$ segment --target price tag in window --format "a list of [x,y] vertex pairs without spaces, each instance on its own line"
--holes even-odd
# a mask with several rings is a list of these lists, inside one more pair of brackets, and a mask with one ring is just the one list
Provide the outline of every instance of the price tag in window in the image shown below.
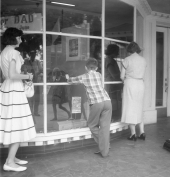
[[72,97],[72,113],[81,113],[81,97]]

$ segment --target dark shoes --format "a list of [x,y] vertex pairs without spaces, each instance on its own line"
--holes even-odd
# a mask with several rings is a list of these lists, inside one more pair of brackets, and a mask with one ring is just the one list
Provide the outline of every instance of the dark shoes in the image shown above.
[[38,113],[34,113],[34,116],[40,116],[40,114]]
[[137,139],[136,135],[135,134],[127,138],[129,140],[136,141]]
[[136,137],[135,133],[134,135],[127,138],[129,140],[136,141],[138,139],[136,138],[143,140],[145,140],[146,136],[145,133],[142,133],[140,136]]
[[55,118],[52,119],[52,120],[49,121],[57,121],[57,119]]
[[145,133],[142,133],[138,138],[138,139],[145,140],[146,136]]

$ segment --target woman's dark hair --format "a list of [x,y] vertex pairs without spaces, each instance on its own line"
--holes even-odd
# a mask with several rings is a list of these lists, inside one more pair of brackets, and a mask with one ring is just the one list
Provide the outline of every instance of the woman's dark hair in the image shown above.
[[86,66],[88,70],[96,70],[96,69],[98,66],[98,61],[97,60],[93,58],[89,58],[86,62]]
[[36,51],[32,51],[29,53],[31,61],[34,61],[36,56]]
[[140,53],[141,51],[141,49],[140,48],[136,42],[131,42],[127,47],[127,49],[126,49],[128,53],[132,53],[130,54],[136,53]]
[[119,47],[115,44],[109,44],[107,47],[106,51],[105,52],[106,55],[110,55],[114,54],[116,56],[120,55],[119,54]]
[[7,28],[3,35],[2,42],[4,45],[16,45],[17,43],[16,37],[21,36],[23,35],[23,31],[16,28],[10,27],[8,28]]
[[94,50],[93,57],[98,60],[99,59],[100,59],[98,55],[100,52],[101,54],[101,46],[100,45],[96,45]]

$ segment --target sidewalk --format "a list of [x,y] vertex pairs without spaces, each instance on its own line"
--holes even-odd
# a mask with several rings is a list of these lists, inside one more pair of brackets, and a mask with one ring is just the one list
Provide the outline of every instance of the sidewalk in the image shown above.
[[99,155],[95,155],[94,152],[97,148],[97,146],[92,146],[84,148],[71,150],[49,154],[33,157],[35,158],[29,158],[29,164],[27,165],[28,169],[24,172],[7,172],[3,171],[2,167],[5,159],[1,159],[0,164],[0,176],[3,177],[170,177],[170,152],[162,148],[165,140],[170,138],[170,118],[163,118],[158,120],[158,124],[147,125],[145,126],[146,136],[147,136],[145,141],[141,140],[134,142],[130,141],[123,137],[120,139],[113,140],[111,143],[111,147],[109,157],[105,158],[100,157]]

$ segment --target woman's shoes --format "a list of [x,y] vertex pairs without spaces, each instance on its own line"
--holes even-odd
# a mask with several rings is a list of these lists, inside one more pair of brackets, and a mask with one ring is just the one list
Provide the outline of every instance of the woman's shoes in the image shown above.
[[127,138],[129,140],[136,141],[137,139],[135,134]]
[[5,164],[4,163],[3,169],[6,171],[13,171],[17,172],[24,171],[28,168],[26,167],[20,166],[16,168],[11,167]]
[[142,133],[138,138],[138,139],[145,140],[146,136],[145,133]]
[[20,160],[18,161],[17,161],[14,163],[21,165],[25,165],[29,162],[28,161]]

